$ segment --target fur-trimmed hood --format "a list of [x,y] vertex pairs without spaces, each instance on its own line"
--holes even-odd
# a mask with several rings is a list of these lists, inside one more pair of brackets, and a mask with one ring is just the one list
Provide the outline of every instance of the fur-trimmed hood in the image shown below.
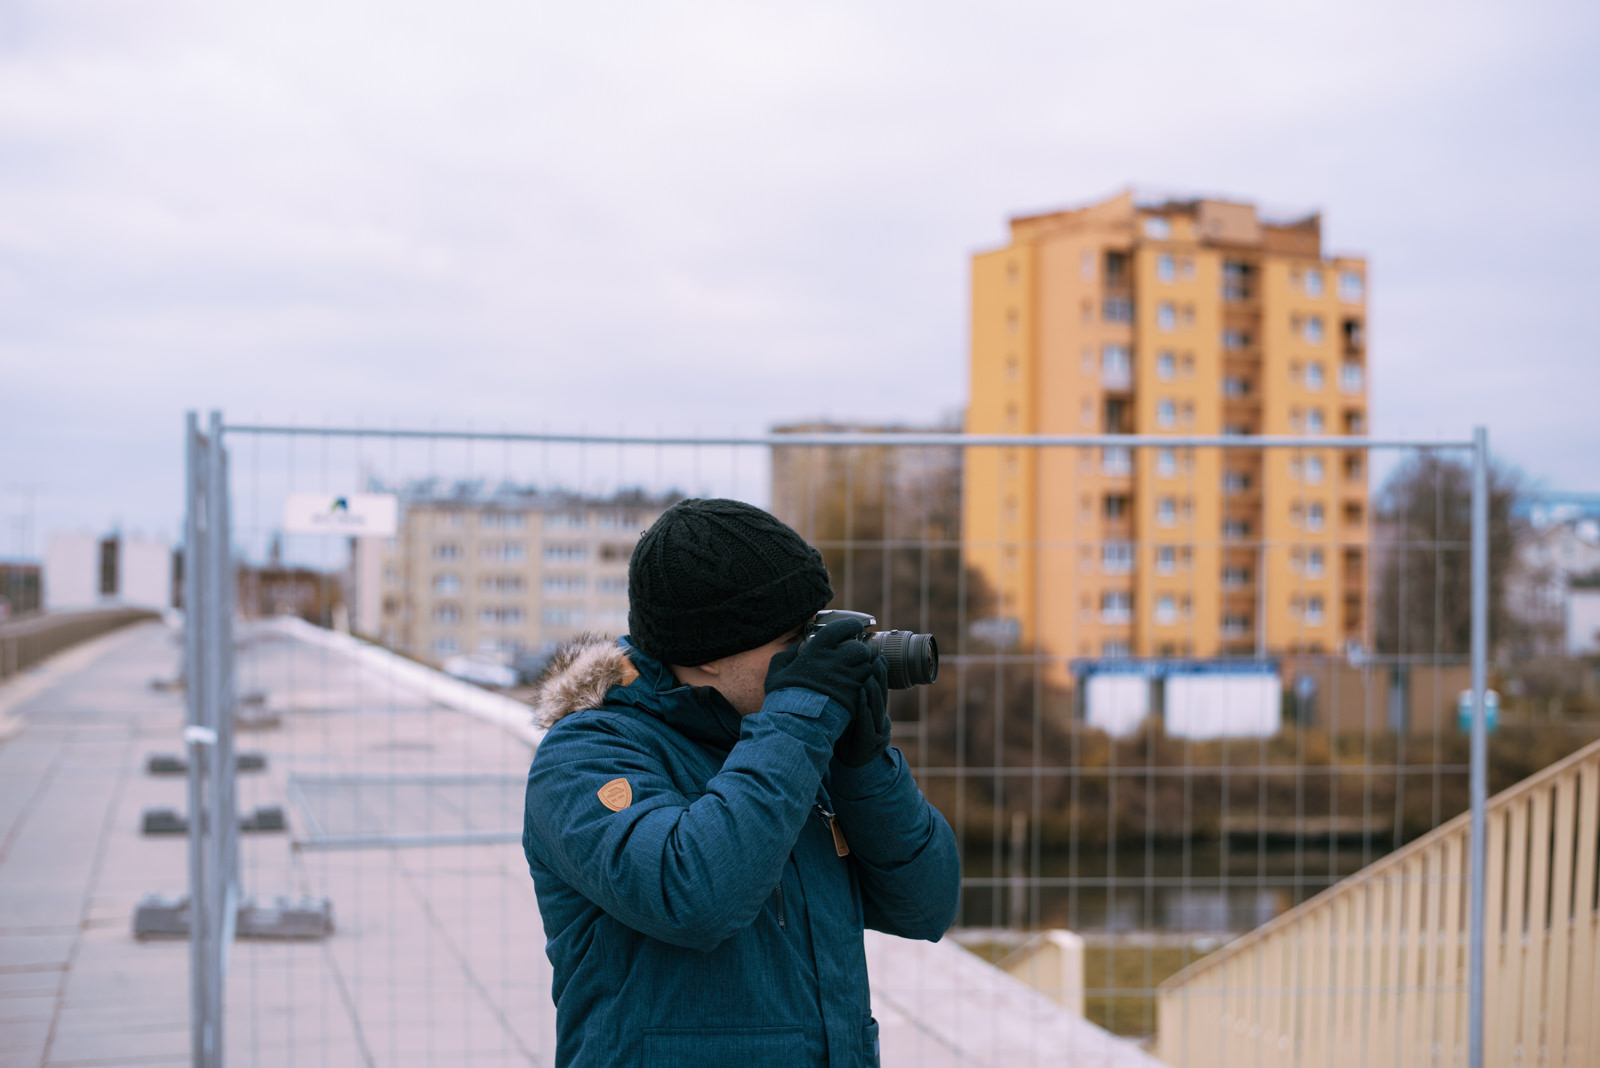
[[627,650],[614,639],[590,633],[579,635],[559,648],[537,680],[533,704],[536,722],[547,728],[571,713],[599,707],[612,687],[629,685],[641,674],[629,658]]

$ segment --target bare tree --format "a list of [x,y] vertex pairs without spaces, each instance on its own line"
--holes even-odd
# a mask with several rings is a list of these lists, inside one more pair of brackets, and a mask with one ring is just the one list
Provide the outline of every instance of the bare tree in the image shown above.
[[[1467,655],[1471,648],[1471,467],[1431,451],[1411,456],[1386,481],[1377,500],[1375,637],[1378,653],[1392,655]],[[1491,642],[1503,640],[1511,632],[1504,588],[1520,530],[1511,513],[1519,488],[1519,475],[1506,468],[1492,464],[1489,477],[1489,621]]]

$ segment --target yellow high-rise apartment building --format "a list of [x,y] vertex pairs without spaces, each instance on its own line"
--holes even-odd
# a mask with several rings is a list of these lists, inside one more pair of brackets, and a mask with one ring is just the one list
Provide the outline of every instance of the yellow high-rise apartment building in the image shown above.
[[[1146,202],[1126,193],[1090,207],[1012,219],[1008,245],[973,257],[969,433],[1337,436],[1366,434],[1366,265],[1362,258],[1324,255],[1319,215],[1269,222],[1251,204],[1205,199]],[[999,614],[1057,660],[1059,678],[1069,657],[1217,656],[1331,652],[1366,642],[1367,466],[1363,452],[1330,444],[1326,449],[1107,448],[967,449],[962,524],[970,562],[996,587]]]

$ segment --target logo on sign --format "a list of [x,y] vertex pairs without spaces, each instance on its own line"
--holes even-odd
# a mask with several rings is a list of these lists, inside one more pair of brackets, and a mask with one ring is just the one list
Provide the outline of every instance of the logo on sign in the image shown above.
[[398,502],[393,494],[357,494],[339,495],[317,494],[290,494],[286,501],[285,527],[289,533],[321,533],[351,536],[392,536],[397,530]]

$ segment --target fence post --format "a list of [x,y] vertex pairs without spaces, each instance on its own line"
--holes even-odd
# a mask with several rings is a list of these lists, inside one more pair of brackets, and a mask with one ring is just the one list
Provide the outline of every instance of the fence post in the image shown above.
[[203,575],[208,547],[206,505],[207,445],[200,433],[197,415],[191,411],[186,418],[186,498],[184,603],[185,616],[186,718],[188,837],[188,912],[191,1016],[191,1063],[199,1067],[213,1064],[214,1038],[207,961],[209,919],[203,824],[206,760],[206,697],[208,648]]
[[1471,514],[1471,668],[1473,699],[1470,765],[1470,879],[1468,1043],[1469,1068],[1483,1068],[1484,1041],[1486,858],[1486,758],[1487,736],[1485,693],[1487,676],[1489,497],[1487,429],[1481,426],[1474,430]]

